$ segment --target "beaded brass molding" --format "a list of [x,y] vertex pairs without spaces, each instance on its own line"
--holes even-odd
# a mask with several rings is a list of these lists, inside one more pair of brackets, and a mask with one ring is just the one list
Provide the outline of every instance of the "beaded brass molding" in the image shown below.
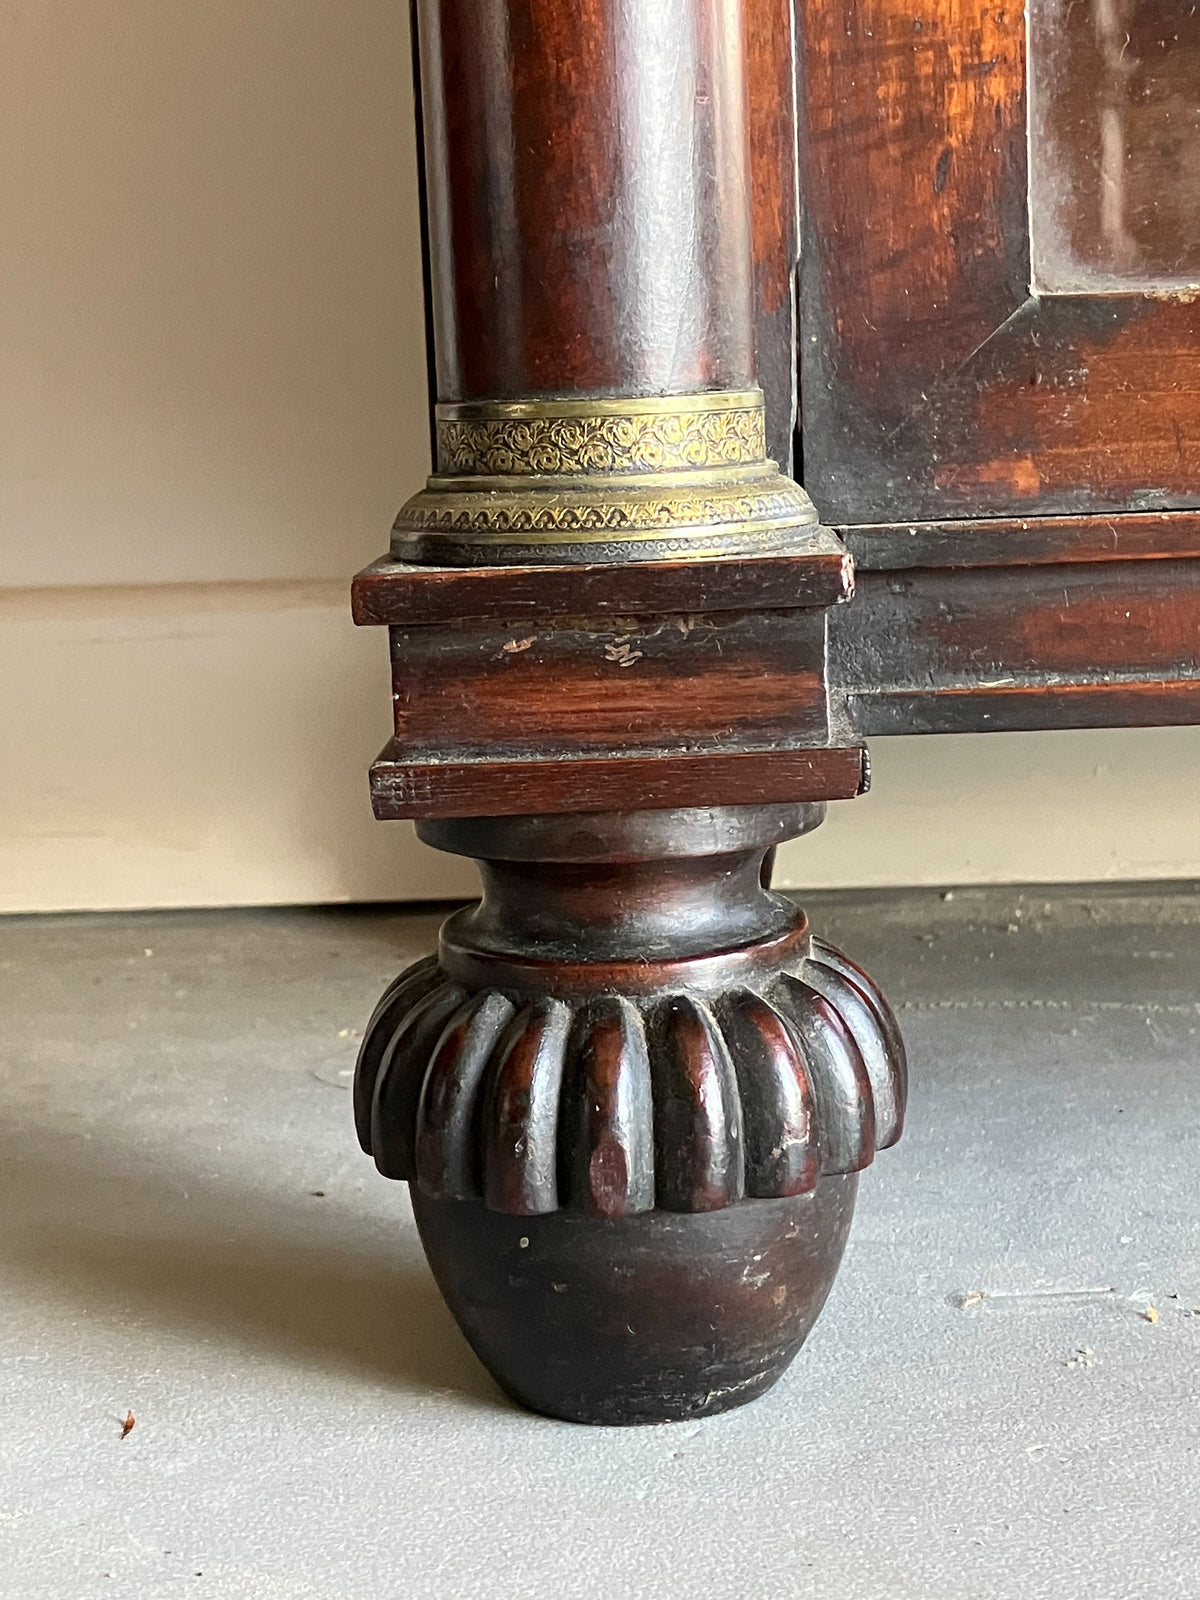
[[393,554],[402,560],[450,565],[657,559],[687,554],[739,555],[786,547],[819,520],[807,494],[766,457],[763,394],[756,390],[633,399],[445,404],[437,408],[438,470],[400,512],[393,533]]

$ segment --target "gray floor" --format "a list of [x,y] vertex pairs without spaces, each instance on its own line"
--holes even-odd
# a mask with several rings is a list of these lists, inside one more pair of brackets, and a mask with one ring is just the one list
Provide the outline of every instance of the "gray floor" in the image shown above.
[[462,1342],[425,1274],[402,1187],[384,1182],[352,1143],[347,1088],[355,1037],[382,983],[432,939],[436,916],[326,911],[18,919],[0,923],[3,1038],[0,1254],[0,1594],[7,1600],[204,1595],[272,1600],[543,1596],[933,1600],[979,1594],[998,1600],[1196,1600],[1200,1572],[1200,891],[1194,888],[810,896],[814,922],[868,965],[892,992],[910,1041],[914,1079],[910,1133],[867,1176],[844,1272],[810,1345],[782,1386],[758,1405],[701,1424],[633,1431],[584,1430],[519,1414],[498,1396]]

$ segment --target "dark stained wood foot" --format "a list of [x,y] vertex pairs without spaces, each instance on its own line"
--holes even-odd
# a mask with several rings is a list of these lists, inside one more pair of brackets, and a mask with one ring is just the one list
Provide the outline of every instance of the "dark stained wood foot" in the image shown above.
[[418,1225],[439,1285],[472,1345],[506,1391],[533,1409],[580,1422],[655,1422],[709,1414],[751,1400],[777,1380],[801,1346],[832,1284],[850,1225],[857,1172],[900,1135],[905,1093],[905,1054],[893,1016],[872,980],[811,932],[802,910],[764,885],[764,859],[779,841],[817,825],[821,805],[435,822],[421,825],[429,842],[479,858],[486,890],[482,903],[445,924],[437,956],[408,969],[384,996],[364,1036],[354,1091],[359,1138],[385,1175],[411,1182]]
[[617,1221],[592,1218],[567,1211],[527,1219],[496,1213],[480,1202],[435,1201],[415,1190],[413,1202],[422,1240],[441,1290],[477,1354],[506,1394],[533,1411],[579,1423],[609,1425],[653,1424],[708,1416],[750,1402],[771,1388],[795,1358],[825,1301],[840,1263],[853,1212],[857,1178],[854,1174],[822,1178],[809,1195],[692,1214],[657,1210]]

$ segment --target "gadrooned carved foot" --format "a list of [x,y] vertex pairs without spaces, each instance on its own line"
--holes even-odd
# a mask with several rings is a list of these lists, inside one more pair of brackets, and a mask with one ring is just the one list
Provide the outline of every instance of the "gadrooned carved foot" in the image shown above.
[[[670,899],[662,871],[647,873],[645,862],[608,865],[608,896],[591,886],[598,915],[622,907],[618,934],[595,935],[580,959],[563,959],[558,911],[577,907],[578,873],[554,862],[485,869],[490,898],[445,925],[439,954],[410,968],[386,991],[364,1035],[354,1089],[359,1139],[386,1176],[410,1181],[419,1228],[439,1284],[473,1346],[504,1388],[531,1408],[583,1422],[645,1422],[703,1415],[751,1399],[775,1382],[802,1345],[832,1284],[850,1226],[857,1173],[900,1135],[906,1094],[904,1050],[893,1015],[874,982],[842,954],[810,934],[803,912],[761,886],[761,840],[752,848],[687,859],[685,894],[694,911],[703,863],[723,904],[715,921],[758,934],[715,949],[712,912],[676,931],[675,944],[708,946],[684,955],[660,952],[662,931],[637,894]],[[633,959],[621,947],[633,924],[647,953]],[[528,928],[529,897],[541,886],[537,937]]]
[[365,1033],[354,1088],[359,1140],[385,1176],[412,1182],[431,1200],[482,1200],[490,1210],[526,1218],[566,1210],[587,1216],[618,1219],[658,1209],[686,1213],[718,1210],[742,1199],[779,1199],[812,1192],[821,1176],[857,1173],[900,1136],[904,1102],[904,1057],[896,1022],[875,984],[844,955],[807,933],[803,930],[780,970],[714,994],[681,988],[663,992],[526,996],[494,986],[471,992],[429,958],[406,971],[386,993]]

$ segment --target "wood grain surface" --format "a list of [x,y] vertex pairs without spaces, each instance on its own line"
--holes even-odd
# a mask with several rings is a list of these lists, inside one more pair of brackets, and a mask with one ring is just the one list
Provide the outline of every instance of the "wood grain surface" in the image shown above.
[[851,720],[862,734],[970,731],[1190,723],[1200,720],[1200,561],[1163,560],[979,570],[934,569],[864,575],[855,604],[831,619],[831,677],[837,690],[848,695]]
[[[749,181],[746,34],[741,0],[465,0],[419,0],[431,272],[439,398],[446,401],[580,395],[644,395],[748,386],[754,378],[753,251]],[[773,219],[762,213],[757,224],[762,250],[777,258]]]
[[354,579],[352,598],[354,620],[361,625],[435,624],[464,618],[531,619],[567,614],[614,615],[710,612],[734,609],[825,606],[847,599],[853,593],[853,569],[844,546],[829,530],[813,527],[800,550],[776,556],[563,566],[525,566],[449,568],[409,565],[385,556]]
[[800,356],[806,483],[825,521],[841,524],[1156,510],[1200,506],[1200,299],[1192,292],[1059,297],[1031,294],[1027,205],[1024,22],[1021,7],[980,8],[960,0],[834,0],[801,11],[801,167],[805,207]]
[[535,628],[505,626],[392,629],[394,732],[409,754],[485,753],[501,761],[540,752],[555,758],[569,753],[675,749],[700,753],[787,742],[812,745],[827,742],[829,723],[825,683],[825,617],[823,611],[799,610],[779,612],[742,612],[619,619],[562,618]]
[[746,750],[684,756],[666,749],[639,755],[520,761],[413,761],[402,747],[391,743],[372,767],[370,789],[377,818],[504,816],[564,812],[600,812],[792,802],[853,797],[864,792],[869,781],[865,750],[853,745],[808,749]]

